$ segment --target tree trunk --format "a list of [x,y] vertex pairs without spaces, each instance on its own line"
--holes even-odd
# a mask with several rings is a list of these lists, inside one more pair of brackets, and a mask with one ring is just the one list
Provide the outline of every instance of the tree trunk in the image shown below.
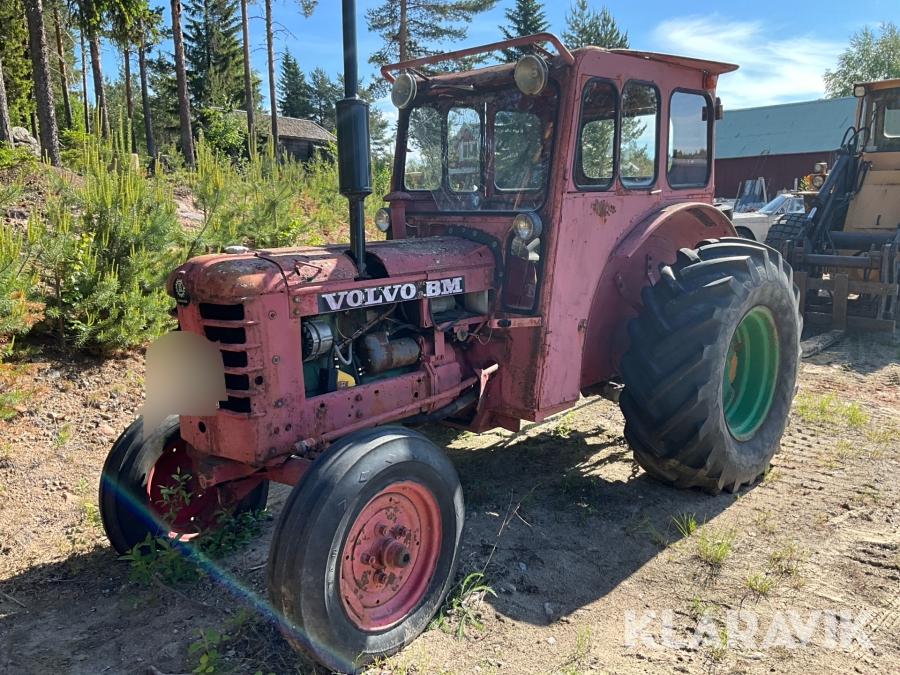
[[13,147],[13,142],[8,108],[8,104],[3,76],[2,65],[2,61],[0,61],[0,143],[8,143],[10,147]]
[[195,162],[194,148],[192,134],[190,112],[190,104],[187,83],[182,27],[182,6],[180,0],[171,0],[171,6],[175,63],[178,97],[182,149],[186,164],[193,166]]
[[139,29],[141,36],[141,40],[138,52],[141,90],[142,105],[146,140],[147,152],[151,159],[150,165],[152,170],[155,171],[156,161],[156,151],[155,140],[153,135],[150,105],[148,81],[145,54],[145,47],[143,33],[143,24],[141,20],[139,23]]
[[40,140],[42,151],[53,166],[60,166],[61,162],[57,126],[50,77],[48,54],[43,18],[43,10],[41,0],[24,0],[24,4],[29,34],[29,47],[33,68],[33,78],[39,125]]
[[271,0],[265,0],[266,39],[267,43],[269,88],[270,92],[271,124],[274,153],[279,156],[279,140],[277,116],[277,105],[273,40]]
[[126,110],[129,128],[129,132],[131,144],[131,153],[137,153],[136,138],[133,123],[133,110],[131,80],[130,51],[129,46],[123,46],[123,53],[125,86]]
[[252,74],[250,62],[249,29],[247,0],[241,0],[243,48],[244,81],[245,89],[245,107],[247,119],[248,137],[248,150],[254,147],[255,142],[254,109],[252,82]]
[[94,83],[94,89],[100,116],[101,130],[101,134],[104,139],[108,138],[109,134],[109,118],[101,67],[99,36],[96,29],[91,28],[88,34],[89,46],[91,57],[91,64]]
[[66,128],[72,128],[72,113],[69,92],[69,87],[63,48],[61,30],[57,6],[53,5],[54,21],[57,52],[59,63],[61,87],[63,98],[66,124]]
[[86,52],[83,29],[80,33],[81,68],[82,74],[83,98],[85,132],[90,134],[91,128],[90,110],[89,106],[87,80],[86,57]]
[[399,61],[403,62],[407,60],[407,35],[408,31],[407,12],[407,0],[400,0],[400,18],[398,35],[399,47]]

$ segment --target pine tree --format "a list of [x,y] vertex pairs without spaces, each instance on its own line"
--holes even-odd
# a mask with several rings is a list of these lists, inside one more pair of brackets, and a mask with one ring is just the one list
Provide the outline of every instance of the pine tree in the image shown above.
[[369,62],[378,65],[414,59],[441,51],[440,44],[444,42],[457,42],[466,38],[467,24],[471,23],[477,15],[494,7],[497,0],[398,0],[387,0],[377,7],[366,10],[366,18],[369,31],[377,33],[383,40],[383,46],[371,55]]
[[13,142],[5,86],[3,76],[2,59],[0,59],[0,146],[8,145],[12,148]]
[[32,68],[27,46],[27,33],[23,19],[24,11],[20,0],[1,0],[0,5],[0,59],[3,65],[7,103],[11,126],[22,126],[32,111],[33,103],[30,92],[32,87]]
[[623,34],[619,29],[607,6],[603,5],[598,13],[589,7],[587,0],[575,0],[566,16],[566,29],[562,33],[563,40],[569,48],[578,48],[588,46],[595,46],[610,49],[627,49],[629,46],[627,29]]
[[149,105],[154,139],[159,146],[164,146],[176,143],[179,138],[180,122],[177,93],[178,89],[174,63],[170,54],[165,54],[158,51],[152,56],[146,59],[147,64],[149,87],[152,94],[149,98]]
[[333,131],[336,125],[335,102],[343,97],[343,88],[339,81],[331,79],[323,69],[316,67],[310,75],[310,95],[309,100],[312,111],[310,118],[328,131]]
[[29,47],[33,67],[34,89],[39,123],[41,150],[53,166],[61,166],[61,160],[57,125],[50,76],[49,60],[43,18],[43,9],[41,0],[25,0],[24,4],[29,36]]
[[[499,27],[505,39],[512,39],[517,37],[530,35],[547,31],[549,27],[544,11],[544,4],[536,0],[516,0],[514,7],[505,11],[505,15],[509,23],[508,27],[501,26]],[[524,54],[530,52],[530,46],[516,47],[502,50],[503,62],[515,62]]]
[[173,39],[179,122],[182,151],[187,165],[193,166],[195,162],[195,157],[191,118],[191,112],[184,44],[184,38],[182,26],[182,6],[180,0],[171,0],[172,35]]
[[299,67],[297,62],[286,48],[281,64],[281,72],[278,84],[279,97],[278,102],[280,113],[284,116],[305,119],[311,118],[313,114],[313,109],[310,103],[310,91],[305,75]]
[[237,0],[188,0],[185,4],[186,15],[184,36],[185,46],[185,56],[193,105],[199,107],[222,107],[231,104],[243,104],[245,97],[244,93],[242,48],[239,38],[241,27]]

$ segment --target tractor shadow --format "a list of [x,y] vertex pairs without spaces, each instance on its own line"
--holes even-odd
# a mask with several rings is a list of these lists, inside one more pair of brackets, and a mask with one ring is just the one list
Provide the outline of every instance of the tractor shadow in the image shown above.
[[678,490],[652,479],[635,463],[622,435],[618,408],[593,398],[577,409],[571,430],[565,416],[516,434],[488,434],[477,436],[434,425],[419,429],[445,450],[458,470],[465,495],[467,519],[463,537],[458,580],[473,572],[482,572],[498,596],[485,598],[500,616],[543,626],[607,595],[660,553],[662,539],[675,544],[681,537],[672,518],[691,513],[698,524],[712,520],[736,501],[733,494],[711,496],[698,490]]

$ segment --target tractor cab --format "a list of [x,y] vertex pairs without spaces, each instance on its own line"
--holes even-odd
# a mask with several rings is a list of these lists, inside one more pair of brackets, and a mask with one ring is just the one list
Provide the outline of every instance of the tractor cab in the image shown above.
[[[530,338],[545,343],[543,364],[521,355],[528,368],[502,375],[516,418],[539,419],[578,399],[579,392],[617,376],[617,361],[628,344],[621,322],[641,305],[640,288],[654,281],[658,264],[674,261],[679,242],[734,235],[730,222],[713,206],[713,126],[722,109],[714,91],[718,76],[736,69],[734,65],[655,53],[590,47],[569,51],[554,35],[542,34],[516,39],[519,46],[535,48],[517,62],[458,73],[423,76],[419,71],[428,65],[501,48],[504,42],[383,67],[381,72],[393,83],[392,98],[400,113],[391,193],[383,197],[388,204],[375,221],[393,240],[451,235],[489,243],[497,261],[496,312],[514,325],[538,316],[553,328]],[[583,354],[591,350],[576,374],[572,354]],[[547,53],[540,44],[552,45],[558,54]],[[631,232],[630,251],[620,248]],[[519,331],[511,339],[524,340],[526,332]],[[690,201],[691,210],[676,206]]]

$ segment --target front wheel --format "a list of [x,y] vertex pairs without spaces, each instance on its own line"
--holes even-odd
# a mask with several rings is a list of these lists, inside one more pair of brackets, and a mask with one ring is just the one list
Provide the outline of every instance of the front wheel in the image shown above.
[[396,653],[422,632],[441,604],[455,576],[464,517],[462,493],[456,471],[446,456],[420,433],[399,427],[381,427],[351,434],[335,443],[313,463],[291,492],[276,527],[266,572],[270,603],[280,619],[282,633],[296,651],[337,671],[353,673],[378,657]]
[[118,438],[106,459],[101,474],[99,494],[100,515],[108,538],[117,553],[125,554],[146,539],[147,535],[176,537],[182,540],[189,540],[224,523],[228,515],[265,508],[268,492],[268,481],[262,481],[236,503],[223,502],[218,489],[203,490],[196,475],[186,442],[181,438],[179,418],[173,415],[169,417],[144,440],[143,435],[143,417],[138,417]]
[[733,491],[753,481],[764,472],[778,448],[794,394],[799,361],[802,320],[798,311],[799,292],[792,282],[792,271],[778,252],[762,244],[734,238],[703,241],[696,250],[681,249],[674,264],[662,268],[659,283],[643,288],[641,314],[629,324],[630,347],[620,364],[625,385],[620,401],[626,422],[625,435],[637,461],[650,475],[679,487],[699,487],[713,494],[725,489]]

